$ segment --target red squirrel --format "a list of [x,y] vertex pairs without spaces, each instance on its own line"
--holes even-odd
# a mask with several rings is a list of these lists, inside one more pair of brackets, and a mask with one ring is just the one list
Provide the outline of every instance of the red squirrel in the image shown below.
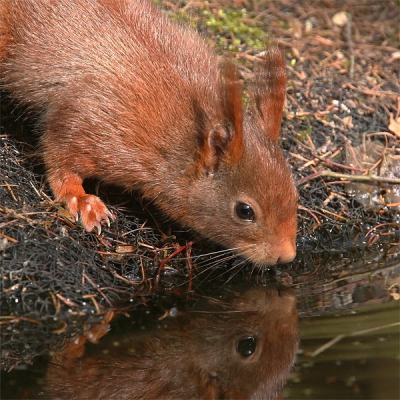
[[[249,290],[230,303],[221,306],[220,301],[203,309],[180,311],[158,321],[154,327],[138,325],[136,330],[124,330],[124,334],[110,334],[103,337],[97,345],[84,347],[84,338],[73,339],[70,345],[59,353],[55,353],[46,374],[43,399],[116,399],[120,400],[149,399],[277,399],[295,359],[298,346],[298,319],[295,295],[286,289],[258,287]],[[104,334],[98,330],[89,336],[96,340]]]
[[113,216],[97,196],[85,193],[82,185],[85,178],[92,177],[139,193],[145,199],[155,204],[165,216],[261,266],[291,261],[296,254],[297,206],[298,197],[291,173],[278,144],[286,84],[284,57],[275,45],[267,49],[257,66],[248,109],[243,108],[241,85],[232,62],[221,63],[196,32],[183,26],[174,24],[150,0],[0,0],[0,74],[2,87],[16,100],[38,116],[38,126],[42,132],[41,147],[49,183],[56,199],[64,203],[87,231],[100,230],[101,223]]

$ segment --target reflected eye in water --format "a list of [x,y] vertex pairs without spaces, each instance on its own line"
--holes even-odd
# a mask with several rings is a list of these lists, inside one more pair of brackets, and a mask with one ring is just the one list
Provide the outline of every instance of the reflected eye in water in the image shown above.
[[249,337],[242,339],[237,342],[237,350],[240,355],[244,357],[248,357],[252,355],[255,352],[256,348],[256,338],[254,337]]

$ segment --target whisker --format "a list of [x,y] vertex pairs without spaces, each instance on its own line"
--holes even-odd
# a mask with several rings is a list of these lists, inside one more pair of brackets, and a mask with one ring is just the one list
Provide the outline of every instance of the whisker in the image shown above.
[[[246,269],[251,275],[255,274],[263,276],[265,271],[263,264],[252,263],[248,262],[252,259],[252,252],[256,253],[256,247],[253,243],[241,247],[225,249],[220,249],[203,253],[192,254],[190,257],[181,255],[180,260],[184,261],[190,260],[193,265],[193,272],[192,276],[183,282],[182,285],[187,284],[192,280],[196,280],[196,285],[201,285],[211,279],[219,279],[224,278],[224,285],[235,279],[238,275]],[[240,254],[246,252],[246,258],[240,258]]]
[[237,258],[237,255],[228,250],[224,254],[220,254],[221,258],[214,257],[212,264],[209,260],[204,260],[203,266],[204,264],[205,268],[200,271],[195,277],[198,281],[201,276],[202,280],[197,283],[201,283],[209,279],[209,277],[217,272],[217,276],[214,278],[220,278],[227,274],[231,274],[232,271],[236,271],[235,275],[240,272],[241,268],[239,267],[247,262],[243,260],[234,265],[230,266],[226,269],[222,269],[221,266],[227,266],[227,263],[232,260]]

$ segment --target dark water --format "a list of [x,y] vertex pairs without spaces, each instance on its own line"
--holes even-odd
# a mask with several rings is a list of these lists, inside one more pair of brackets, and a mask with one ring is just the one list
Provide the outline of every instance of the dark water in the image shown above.
[[[398,298],[400,261],[396,258],[372,267],[353,264],[353,274],[335,281],[320,281],[319,285],[313,284],[313,297],[293,280],[291,290],[283,289],[281,284],[265,285],[254,283],[241,286],[226,286],[211,295],[204,295],[187,302],[174,303],[169,300],[114,318],[110,323],[111,331],[107,323],[90,330],[80,342],[72,342],[62,351],[51,357],[40,357],[31,365],[21,364],[13,372],[1,374],[1,399],[57,398],[194,398],[276,398],[281,381],[288,380],[281,396],[288,399],[400,399],[399,375],[400,343],[399,327],[400,311]],[[299,325],[300,344],[297,351],[298,318],[296,308],[300,314]],[[325,312],[333,307],[337,311]],[[297,360],[291,368],[297,353]]]
[[[301,342],[298,360],[285,388],[285,398],[292,399],[400,399],[400,334],[400,301],[393,300],[383,304],[379,304],[300,320],[300,328]],[[334,339],[339,339],[341,334],[345,336],[317,355],[317,351]]]
[[[225,295],[223,299],[218,296],[199,298],[189,304],[166,308],[154,307],[151,313],[145,309],[117,317],[111,324],[112,328],[108,334],[108,323],[89,330],[81,341],[73,341],[62,351],[55,354],[50,362],[28,368],[24,366],[9,374],[2,374],[3,386],[2,398],[113,398],[117,399],[146,398],[230,398],[273,397],[279,392],[294,361],[298,345],[298,320],[295,294],[290,290],[279,285],[270,285],[231,290],[224,288]],[[98,340],[98,345],[90,343]]]

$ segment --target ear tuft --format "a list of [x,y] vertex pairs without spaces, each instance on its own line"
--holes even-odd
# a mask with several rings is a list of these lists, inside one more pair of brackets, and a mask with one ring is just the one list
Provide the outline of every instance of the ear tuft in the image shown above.
[[229,60],[224,63],[222,70],[222,87],[221,96],[223,116],[220,123],[215,125],[205,134],[202,152],[202,157],[204,166],[206,173],[211,175],[217,172],[220,166],[229,167],[233,167],[237,165],[243,153],[244,146],[243,141],[243,115],[242,92],[242,84],[237,78],[236,70],[233,62]]
[[224,110],[226,118],[231,126],[233,127],[234,133],[230,146],[230,153],[231,161],[233,165],[237,164],[243,152],[243,109],[242,92],[243,90],[241,81],[238,79],[236,69],[232,61],[227,59],[223,67],[224,89]]
[[255,79],[253,90],[251,96],[253,107],[266,136],[275,141],[278,141],[286,92],[286,79],[285,62],[283,54],[278,47],[276,43],[271,43],[267,50],[259,54],[259,64],[256,68]]

